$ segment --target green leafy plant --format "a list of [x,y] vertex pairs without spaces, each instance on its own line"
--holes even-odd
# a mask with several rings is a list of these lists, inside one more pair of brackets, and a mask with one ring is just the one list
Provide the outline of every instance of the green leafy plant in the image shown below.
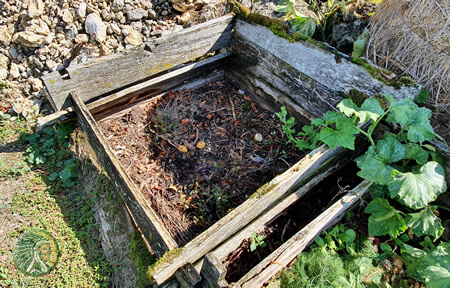
[[333,251],[339,251],[345,249],[350,255],[354,249],[354,245],[352,246],[356,238],[356,232],[352,229],[345,229],[344,225],[341,224],[336,226],[329,229],[323,233],[323,237],[315,237],[315,241],[319,246],[324,248],[328,248]]
[[326,10],[321,8],[321,1],[317,0],[306,1],[300,0],[299,1],[304,4],[314,13],[315,17],[311,17],[298,12],[295,8],[296,4],[296,0],[281,0],[275,10],[276,12],[285,13],[285,20],[287,20],[294,31],[309,37],[312,37],[318,27],[320,29],[322,36],[322,41],[325,41],[325,31],[329,18],[335,13],[340,10],[346,13],[346,0],[327,0]]
[[[401,248],[410,238],[399,239],[404,232],[417,237],[429,236],[437,240],[443,233],[444,229],[438,216],[437,207],[430,204],[447,189],[442,161],[435,148],[425,141],[440,137],[434,133],[430,122],[431,114],[430,110],[419,106],[411,99],[396,101],[391,96],[385,95],[386,102],[381,103],[375,99],[367,98],[359,108],[351,99],[342,100],[337,106],[340,112],[331,111],[326,113],[323,118],[314,120],[309,127],[302,127],[303,131],[309,131],[314,130],[312,134],[305,138],[303,134],[296,134],[293,128],[295,121],[283,115],[283,108],[279,117],[283,123],[282,127],[291,142],[297,143],[296,136],[309,143],[295,146],[316,148],[321,142],[332,148],[339,146],[354,150],[355,135],[360,134],[366,137],[370,145],[364,154],[354,160],[360,170],[357,175],[373,183],[369,190],[372,197],[365,210],[370,216],[368,220],[368,227],[370,236],[383,236],[387,235],[393,239],[393,243]],[[384,132],[384,137],[378,140],[374,138],[374,131],[382,120],[392,124],[393,132]],[[383,243],[382,251],[385,255],[393,255],[388,243]]]
[[252,240],[250,244],[250,251],[254,251],[259,247],[263,248],[266,247],[266,243],[263,241],[264,237],[263,235],[259,235],[255,232],[252,232],[251,237]]

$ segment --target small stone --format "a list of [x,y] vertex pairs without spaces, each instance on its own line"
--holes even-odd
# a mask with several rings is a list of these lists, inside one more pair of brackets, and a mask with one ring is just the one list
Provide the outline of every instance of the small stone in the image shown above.
[[149,10],[148,13],[148,17],[151,19],[156,19],[157,15],[155,11],[153,10]]
[[12,37],[8,30],[7,26],[0,25],[0,44],[2,44],[6,46],[9,46]]
[[40,91],[43,87],[43,84],[41,80],[37,78],[30,78],[29,81],[30,85],[31,83],[32,89],[35,93],[36,92]]
[[186,25],[194,16],[194,12],[193,10],[189,10],[184,12],[178,17],[178,23],[182,25]]
[[113,0],[111,7],[111,9],[113,12],[117,12],[121,11],[124,7],[124,0]]
[[85,29],[88,34],[94,39],[98,42],[102,42],[105,41],[106,37],[106,26],[103,22],[99,15],[95,13],[90,13],[86,18],[85,25]]
[[55,71],[58,65],[56,62],[50,59],[51,60],[47,60],[46,63],[46,65],[47,69],[51,71]]
[[44,4],[42,0],[32,0],[34,1],[30,1],[27,11],[27,16],[31,17],[32,18],[37,18],[43,14],[44,10]]
[[135,30],[133,29],[132,28],[128,35],[125,39],[125,43],[130,45],[133,46],[138,46],[142,44],[143,42],[143,38],[141,34]]
[[142,8],[146,9],[146,10],[154,8],[153,7],[152,2],[147,0],[141,0],[140,3]]
[[166,16],[170,13],[166,10],[163,10],[161,13],[162,16]]
[[210,0],[169,0],[169,2],[171,2],[174,9],[180,12],[184,12],[188,10],[200,10],[202,7],[210,2]]
[[55,37],[56,36],[52,33],[50,33],[50,34],[46,36],[43,42],[43,44],[48,45],[52,43]]
[[19,44],[23,45],[23,46],[35,48],[40,47],[40,45],[44,42],[45,36],[33,33],[34,32],[27,31],[23,31],[15,34],[14,34],[13,38],[13,42]]
[[8,51],[10,56],[14,59],[17,59],[19,56],[20,55],[16,48],[17,47],[11,46],[13,47],[10,47]]
[[23,116],[27,119],[30,119],[38,115],[42,101],[38,100],[33,101],[27,98],[19,97],[18,96],[12,105],[12,108],[14,112]]
[[110,27],[114,34],[119,35],[121,35],[121,31],[120,27],[116,24],[115,23],[111,23],[110,26]]
[[7,79],[9,73],[7,69],[1,68],[0,69],[0,80],[4,80]]
[[20,72],[17,64],[13,63],[11,63],[10,68],[9,74],[10,78],[14,80],[20,77]]
[[76,35],[75,39],[75,43],[79,44],[82,43],[87,43],[89,40],[89,36],[86,34],[80,34]]
[[33,24],[25,29],[28,31],[37,34],[43,35],[45,36],[49,34],[50,33],[50,29],[48,25],[45,22],[41,21],[39,23]]
[[73,23],[73,18],[72,13],[68,10],[70,9],[65,9],[61,10],[61,18],[66,24],[70,24]]
[[127,16],[130,21],[136,21],[140,20],[148,15],[147,11],[141,8],[137,8],[132,10],[127,13]]
[[143,26],[142,22],[138,21],[134,22],[132,22],[131,25],[132,28],[140,33],[142,32],[142,26]]
[[85,2],[81,2],[77,10],[76,11],[78,17],[83,19],[84,18],[86,17],[87,4]]
[[6,56],[2,54],[0,54],[0,68],[7,69],[8,69],[10,61],[10,59]]

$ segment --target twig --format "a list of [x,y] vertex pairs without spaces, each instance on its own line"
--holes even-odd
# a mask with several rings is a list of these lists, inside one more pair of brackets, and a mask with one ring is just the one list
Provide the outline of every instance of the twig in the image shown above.
[[235,127],[236,125],[237,127],[237,125],[236,121],[237,123],[235,111],[234,104],[230,96],[229,99],[229,100],[231,104],[233,117]]

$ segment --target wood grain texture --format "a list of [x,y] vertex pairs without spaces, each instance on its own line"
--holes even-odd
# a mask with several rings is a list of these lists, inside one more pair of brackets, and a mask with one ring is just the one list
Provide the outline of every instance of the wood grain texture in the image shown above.
[[222,67],[228,60],[231,54],[230,52],[229,52],[206,59],[206,60],[190,64],[163,75],[127,88],[123,89],[108,96],[91,103],[87,104],[88,109],[97,120],[112,114],[119,110],[123,110],[132,105],[154,96],[170,90],[180,85],[186,81],[190,81],[206,73],[214,74],[213,71]]
[[363,181],[349,193],[344,196],[292,237],[281,246],[262,261],[242,278],[238,281],[238,285],[244,288],[260,287],[269,280],[290,263],[321,233],[326,229],[340,221],[345,216],[345,212],[352,208],[356,204],[367,194],[368,189],[373,182]]
[[167,251],[177,248],[177,244],[172,238],[157,215],[145,199],[140,193],[137,188],[115,156],[106,140],[97,125],[94,119],[85,105],[74,91],[71,94],[80,127],[87,135],[90,144],[97,156],[99,161],[106,171],[117,189],[117,191],[132,214],[143,234],[157,256],[160,257]]
[[68,75],[62,76],[57,72],[46,74],[43,78],[46,87],[50,95],[50,102],[55,110],[60,110],[71,106],[69,95],[70,91],[77,91],[78,96],[83,102],[142,81],[158,73],[195,59],[228,46],[231,38],[231,34],[233,15],[227,15],[222,17],[203,23],[148,43],[146,48],[140,48],[131,49],[123,54],[106,56],[94,60],[87,63],[74,65],[67,68]]
[[339,148],[335,149],[328,149],[323,145],[306,156],[295,165],[285,172],[263,186],[247,200],[194,239],[184,246],[180,254],[172,259],[154,267],[154,272],[153,277],[158,284],[160,284],[167,280],[177,269],[188,263],[194,263],[202,257],[249,223],[251,221],[278,203],[284,197],[306,183],[310,179],[322,171],[330,167],[347,152],[346,149]]
[[[233,66],[230,70],[230,74],[239,79],[255,87],[256,91],[260,90],[260,96],[264,97],[268,101],[275,101],[283,105],[287,104],[295,108],[298,113],[309,120],[319,117],[326,111],[331,110],[335,110],[336,105],[343,99],[338,93],[316,81],[316,80],[299,71],[283,60],[277,57],[257,44],[249,41],[246,36],[239,33],[239,31],[235,31],[233,37],[230,47],[235,56],[233,58]],[[266,95],[271,95],[274,99],[267,99]]]

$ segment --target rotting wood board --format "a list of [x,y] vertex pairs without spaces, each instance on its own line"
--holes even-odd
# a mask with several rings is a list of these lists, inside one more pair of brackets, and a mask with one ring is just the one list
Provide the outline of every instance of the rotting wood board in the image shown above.
[[[340,221],[347,211],[360,201],[366,194],[372,182],[364,181],[327,209],[292,237],[253,268],[236,283],[232,283],[232,287],[244,287],[249,288],[262,286],[297,257],[321,232]],[[202,269],[202,287],[230,287],[231,283],[227,283],[225,276],[227,271],[222,261],[227,254],[237,248],[235,243],[233,244],[229,241],[214,251],[206,254]],[[241,242],[235,239],[238,247]]]
[[67,68],[68,74],[62,75],[57,71],[43,76],[43,80],[48,91],[51,96],[49,100],[55,110],[65,109],[71,106],[68,95],[72,91],[77,91],[80,99],[85,102],[102,95],[125,87],[138,82],[158,73],[200,57],[228,46],[231,38],[231,34],[233,15],[227,15],[169,35],[146,44],[146,48],[141,47],[128,51],[124,54],[105,56],[86,63],[74,65]]

